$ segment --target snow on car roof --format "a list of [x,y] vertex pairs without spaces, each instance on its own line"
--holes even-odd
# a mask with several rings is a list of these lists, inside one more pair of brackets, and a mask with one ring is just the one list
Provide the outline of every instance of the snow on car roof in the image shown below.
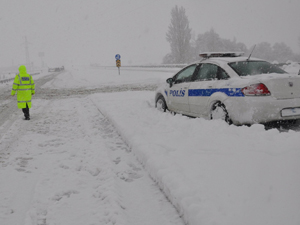
[[[212,57],[207,59],[201,60],[202,62],[206,61],[223,62],[229,63],[234,62],[244,61],[248,60],[248,57]],[[266,61],[261,59],[251,57],[249,60],[250,61],[254,61],[252,60],[258,61],[256,60],[262,61]]]

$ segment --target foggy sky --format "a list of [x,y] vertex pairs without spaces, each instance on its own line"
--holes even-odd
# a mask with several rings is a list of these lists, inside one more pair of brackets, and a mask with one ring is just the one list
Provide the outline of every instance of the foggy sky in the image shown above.
[[276,42],[285,42],[296,53],[300,53],[299,44],[300,30],[298,26],[300,19],[300,0],[282,0],[278,1],[272,0],[1,0],[0,5],[0,66],[20,65],[25,63],[24,37],[26,36],[30,43],[29,48],[30,60],[37,66],[41,66],[41,60],[38,56],[39,51],[45,53],[44,61],[49,66],[97,63],[103,65],[115,65],[115,54],[121,54],[122,65],[139,64],[161,63],[163,56],[170,52],[170,47],[165,37],[171,17],[170,13],[172,8],[176,5],[184,7],[195,38],[198,34],[207,32],[212,28],[223,38],[231,40],[235,39],[246,44],[248,48],[255,44],[266,41],[272,44]]

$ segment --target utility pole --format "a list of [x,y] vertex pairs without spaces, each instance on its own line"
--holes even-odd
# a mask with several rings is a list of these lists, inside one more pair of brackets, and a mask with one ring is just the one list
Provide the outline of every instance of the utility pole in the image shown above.
[[44,63],[43,58],[45,54],[44,52],[39,52],[39,56],[41,59],[41,68],[45,67],[44,66]]
[[24,42],[25,48],[26,63],[26,67],[28,68],[28,71],[31,71],[31,64],[30,60],[29,55],[28,45],[30,44],[27,39],[27,36],[25,36],[25,44]]

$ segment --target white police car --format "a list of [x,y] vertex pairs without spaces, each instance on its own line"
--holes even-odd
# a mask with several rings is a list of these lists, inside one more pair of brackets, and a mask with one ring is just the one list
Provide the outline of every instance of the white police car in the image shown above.
[[300,76],[296,74],[290,74],[270,63],[263,60],[244,57],[242,57],[242,53],[226,53],[204,53],[199,55],[204,58],[200,61],[189,65],[181,70],[171,78],[167,79],[167,83],[157,89],[155,97],[156,107],[162,111],[170,110],[169,111],[195,117],[200,117],[208,119],[222,119],[230,124],[232,123],[238,125],[244,124],[265,123],[276,121],[287,121],[300,119]]

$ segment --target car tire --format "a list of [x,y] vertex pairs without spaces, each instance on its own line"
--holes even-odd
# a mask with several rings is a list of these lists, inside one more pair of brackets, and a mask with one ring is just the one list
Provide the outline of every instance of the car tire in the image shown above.
[[159,96],[157,99],[156,104],[157,105],[155,105],[158,110],[162,112],[166,112],[167,108],[166,102],[163,96]]
[[211,118],[212,120],[219,119],[223,120],[230,125],[232,124],[232,120],[231,120],[224,104],[220,102],[217,102],[213,104],[211,112]]

